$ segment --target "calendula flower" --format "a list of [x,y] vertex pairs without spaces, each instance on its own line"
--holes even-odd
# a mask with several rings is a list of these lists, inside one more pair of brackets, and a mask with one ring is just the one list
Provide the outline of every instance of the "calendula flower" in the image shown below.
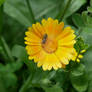
[[25,33],[26,35],[25,39],[26,49],[29,56],[29,59],[34,59],[34,62],[36,62],[38,67],[41,67],[42,65],[43,70],[51,70],[52,68],[56,70],[59,68],[61,68],[68,64],[69,64],[69,60],[72,59],[73,55],[72,54],[74,51],[75,37],[74,30],[70,27],[68,27],[64,28],[64,23],[62,22],[59,23],[58,20],[53,20],[52,18],[48,18],[48,20],[43,19],[41,22],[41,25],[38,21],[37,23],[32,25],[32,27],[29,27],[27,32]]
[[82,54],[87,51],[85,50],[81,50],[80,53],[77,53],[75,49],[73,53],[72,52],[73,56],[72,60],[75,61],[80,62],[80,59],[84,58],[82,57],[84,56]]

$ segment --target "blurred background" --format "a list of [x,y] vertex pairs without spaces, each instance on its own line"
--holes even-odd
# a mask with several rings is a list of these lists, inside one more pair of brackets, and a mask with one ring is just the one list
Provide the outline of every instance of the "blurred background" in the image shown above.
[[[0,92],[92,92],[92,0],[0,0]],[[36,64],[31,61],[29,61],[24,47],[25,47],[24,43],[25,31],[27,31],[27,28],[37,21],[40,22],[43,18],[47,19],[48,17],[52,17],[53,19],[57,19],[64,22],[66,26],[70,26],[74,29],[77,36],[81,38],[80,42],[82,49],[84,45],[84,43],[88,45],[88,47],[83,59],[81,61],[80,65],[75,67],[73,67],[73,70],[69,72],[65,71],[62,69],[60,69],[56,71],[52,70],[53,71],[44,71],[40,68],[37,68]]]

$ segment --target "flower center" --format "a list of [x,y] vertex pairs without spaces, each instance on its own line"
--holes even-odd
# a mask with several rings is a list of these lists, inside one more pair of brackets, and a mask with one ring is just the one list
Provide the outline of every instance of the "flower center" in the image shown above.
[[56,41],[53,39],[47,36],[49,35],[45,34],[43,37],[42,42],[42,47],[46,52],[51,54],[52,53],[56,51],[57,47],[57,41]]

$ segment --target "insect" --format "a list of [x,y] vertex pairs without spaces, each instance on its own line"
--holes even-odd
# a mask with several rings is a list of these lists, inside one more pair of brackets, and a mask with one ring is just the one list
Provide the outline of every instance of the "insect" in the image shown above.
[[44,34],[42,41],[42,44],[45,44],[46,41],[48,36],[47,34]]

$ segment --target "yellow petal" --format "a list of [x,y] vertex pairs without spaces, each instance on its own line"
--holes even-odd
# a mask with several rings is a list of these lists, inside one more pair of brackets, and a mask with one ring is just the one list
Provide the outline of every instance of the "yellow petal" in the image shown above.
[[65,65],[69,64],[69,60],[64,58],[64,60],[63,58],[61,62]]

